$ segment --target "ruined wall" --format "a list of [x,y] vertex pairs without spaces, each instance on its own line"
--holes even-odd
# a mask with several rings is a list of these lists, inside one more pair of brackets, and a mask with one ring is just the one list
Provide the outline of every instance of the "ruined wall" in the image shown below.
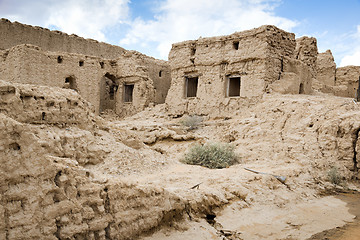
[[38,47],[31,45],[20,45],[10,49],[7,53],[5,60],[1,65],[0,78],[9,81],[46,86],[65,88],[72,88],[79,92],[83,97],[95,106],[97,112],[98,112],[99,92],[99,81],[106,70],[101,68],[100,63],[103,61],[99,58],[75,54],[48,52],[43,51]]
[[296,59],[300,60],[304,63],[310,68],[311,72],[313,78],[316,78],[316,72],[317,74],[316,67],[317,57],[318,55],[317,42],[316,38],[312,37],[305,37],[307,36],[296,39],[296,48],[294,54]]
[[23,24],[16,22],[10,22],[9,20],[1,18],[0,21],[0,50],[4,50],[22,44],[30,44],[38,46],[47,51],[60,52],[65,52],[74,53],[111,59],[116,58],[126,51],[126,50],[118,46],[116,46],[90,39],[86,39],[74,35],[70,35],[57,31],[51,31],[47,29]]
[[[0,60],[0,78],[9,81],[15,82],[74,89],[81,94],[83,98],[90,102],[95,108],[95,112],[98,113],[107,109],[112,109],[121,116],[131,115],[142,110],[149,105],[154,104],[163,103],[170,83],[169,65],[165,61],[157,60],[135,52],[127,52],[121,55],[115,60],[108,60],[97,57],[59,52],[42,51],[42,49],[36,46],[26,44],[17,46],[10,49],[3,51]],[[136,82],[133,95],[133,101],[129,103],[124,103],[124,82],[128,81],[132,83]],[[160,78],[159,71],[163,71]]]
[[[111,152],[105,143],[99,125],[94,123],[98,120],[88,107],[88,103],[73,91],[56,88],[17,84],[0,81],[0,239],[134,239],[143,233],[150,231],[159,225],[169,223],[175,215],[185,213],[185,201],[161,188],[156,188],[149,186],[141,186],[119,179],[108,181],[97,177],[83,166],[98,164]],[[132,159],[135,151],[121,143],[115,141],[117,145],[112,151],[116,151],[120,148],[129,153],[129,158]],[[120,159],[125,156],[116,156]],[[42,112],[46,113],[44,118]]]
[[[273,26],[263,26],[256,29],[242,32],[238,32],[228,36],[205,38],[173,44],[169,56],[169,60],[172,72],[172,82],[166,102],[169,106],[169,110],[179,113],[215,114],[214,109],[225,109],[228,105],[240,106],[244,98],[248,98],[261,96],[264,92],[299,93],[311,93],[311,73],[308,66],[300,60],[295,59],[294,54],[296,43],[294,34],[288,33]],[[189,78],[198,78],[198,83],[196,97],[188,97],[187,94]],[[232,78],[240,77],[240,83],[233,85],[240,88],[235,97],[229,94]]]
[[334,95],[339,96],[345,97],[356,98],[356,93],[360,76],[360,66],[348,66],[344,67],[341,67],[336,69],[336,77],[334,91]]
[[317,75],[316,79],[317,80],[313,82],[313,88],[318,91],[326,93],[333,93],[332,86],[336,85],[335,84],[336,72],[336,64],[334,60],[334,58],[331,51],[327,49],[327,51],[323,53],[319,53],[317,57],[316,68]]
[[317,73],[317,77],[313,84],[313,88],[319,92],[325,93],[337,96],[345,97],[356,98],[356,92],[358,87],[358,83],[360,75],[360,66],[349,66],[336,68],[336,64],[334,60],[333,56],[330,50],[327,51],[318,55],[317,60],[317,65],[316,69]]

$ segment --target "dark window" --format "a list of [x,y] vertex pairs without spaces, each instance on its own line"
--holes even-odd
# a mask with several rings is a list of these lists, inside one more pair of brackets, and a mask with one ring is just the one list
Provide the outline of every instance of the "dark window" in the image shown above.
[[74,76],[68,76],[70,77],[66,77],[65,80],[65,84],[64,88],[67,88],[72,89],[77,91],[77,87],[76,80]]
[[159,77],[162,77],[162,70],[160,70],[159,73]]
[[125,84],[124,87],[124,102],[132,102],[133,100],[133,96],[134,84]]
[[60,63],[62,63],[63,59],[62,56],[58,56],[57,58],[57,62]]
[[82,60],[80,62],[79,60],[79,65],[81,68],[84,64],[84,61]]
[[103,67],[104,69],[104,62],[99,62],[99,63],[102,69]]
[[228,97],[233,97],[240,96],[240,95],[241,77],[229,77],[228,83],[228,87],[227,91],[228,93]]
[[299,94],[304,94],[305,93],[304,90],[304,84],[302,83],[300,83],[299,90]]
[[239,48],[239,43],[240,42],[237,41],[233,42],[233,48],[236,50],[240,49]]
[[186,97],[196,97],[197,93],[198,81],[198,77],[193,77],[191,78],[186,78]]
[[114,100],[115,92],[116,92],[115,89],[116,84],[115,86],[114,84],[110,86],[109,93],[109,98],[110,100]]

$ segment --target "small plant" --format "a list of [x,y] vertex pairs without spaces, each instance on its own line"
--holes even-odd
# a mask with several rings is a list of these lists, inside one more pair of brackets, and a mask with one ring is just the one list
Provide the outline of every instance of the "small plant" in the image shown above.
[[234,150],[234,146],[226,143],[210,143],[203,145],[197,144],[190,148],[189,152],[185,154],[184,158],[181,161],[184,163],[192,165],[198,165],[214,169],[226,168],[237,163],[238,163],[237,156]]
[[199,125],[200,125],[203,120],[201,116],[193,115],[191,115],[186,117],[180,121],[180,124],[188,128],[188,130],[190,130],[197,129]]
[[332,184],[336,185],[340,185],[342,182],[342,178],[337,168],[336,167],[332,167],[328,172],[328,179]]

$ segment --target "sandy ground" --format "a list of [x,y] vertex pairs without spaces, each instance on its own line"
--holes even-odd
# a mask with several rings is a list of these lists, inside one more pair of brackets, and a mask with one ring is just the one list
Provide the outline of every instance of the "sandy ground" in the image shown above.
[[143,238],[144,240],[167,239],[222,239],[220,231],[216,229],[221,227],[223,232],[237,234],[237,239],[307,239],[313,235],[326,229],[344,226],[347,223],[354,221],[354,215],[347,212],[346,202],[334,197],[330,196],[313,200],[282,208],[271,206],[272,205],[252,207],[239,210],[237,203],[232,204],[223,210],[220,215],[215,218],[217,225],[215,227],[203,220],[189,224],[189,228],[184,231],[177,231],[166,229],[159,232],[149,237]]
[[347,203],[349,213],[355,215],[354,221],[351,222],[341,227],[339,226],[335,228],[318,233],[312,236],[309,240],[315,240],[326,239],[333,240],[331,239],[346,240],[358,240],[360,235],[360,194],[357,192],[353,192],[349,193],[341,193],[336,195],[335,197]]
[[[322,196],[319,192],[331,190],[335,187],[327,181],[327,173],[332,166],[344,169],[343,164],[352,165],[337,159],[352,159],[352,155],[341,157],[334,153],[333,143],[328,129],[339,128],[352,118],[358,115],[358,106],[348,99],[334,99],[328,102],[319,97],[307,98],[283,96],[278,98],[270,98],[240,115],[235,115],[227,119],[205,119],[197,129],[189,131],[179,124],[180,120],[166,117],[161,110],[149,110],[125,120],[112,119],[113,128],[125,130],[135,139],[140,139],[146,144],[140,148],[148,148],[160,153],[156,161],[162,161],[163,165],[151,173],[152,166],[135,168],[138,172],[129,174],[127,179],[132,179],[141,186],[160,187],[188,201],[192,210],[183,219],[168,226],[157,229],[142,240],[168,239],[307,239],[318,233],[342,227],[354,221],[356,214],[349,212],[346,200],[332,196]],[[236,146],[236,151],[241,160],[239,164],[226,169],[209,169],[202,167],[185,165],[179,162],[186,149],[196,143],[228,141]],[[285,185],[272,176],[255,174],[244,169],[247,168],[287,177]],[[117,164],[111,163],[109,171],[93,168],[94,172],[108,176]],[[347,154],[348,148],[343,151],[339,149],[343,143],[339,141],[336,146],[341,154]],[[343,109],[339,112],[331,110],[336,108]],[[350,183],[347,188],[357,188]],[[200,187],[192,189],[197,183]],[[340,174],[348,174],[345,170]],[[347,113],[342,115],[343,110]]]

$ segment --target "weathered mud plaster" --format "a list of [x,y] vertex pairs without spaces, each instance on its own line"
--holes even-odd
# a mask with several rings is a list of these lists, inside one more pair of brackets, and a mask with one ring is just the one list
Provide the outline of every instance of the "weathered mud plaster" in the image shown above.
[[[294,55],[296,46],[295,35],[279,29],[274,26],[262,26],[262,27],[247,31],[239,32],[226,36],[207,38],[173,44],[169,57],[172,75],[172,82],[166,102],[169,107],[169,111],[174,114],[192,113],[201,114],[218,114],[226,109],[232,111],[244,102],[251,102],[250,98],[259,97],[266,92],[274,92],[298,94],[302,93],[307,94],[311,93],[312,67],[306,64],[307,58],[299,60]],[[304,52],[299,48],[298,53]]]
[[317,60],[317,78],[313,85],[313,89],[320,92],[331,94],[337,96],[343,97],[356,98],[356,92],[358,88],[359,84],[360,72],[360,66],[348,66],[336,68],[336,65],[334,59],[330,50],[327,51],[318,55]]
[[[47,29],[11,22],[5,19],[0,19],[0,28],[0,79],[7,81],[73,89],[78,92],[95,107],[95,112],[99,113],[107,109],[111,109],[121,116],[131,115],[143,110],[149,106],[164,103],[170,84],[170,66],[166,61],[158,60],[135,51],[129,51],[120,47],[55,31],[51,31]],[[130,85],[131,89],[125,94],[125,88]]]
[[[169,65],[164,61],[151,58],[136,52],[128,52],[113,60],[103,59],[99,57],[60,52],[54,52],[44,51],[37,46],[25,44],[16,46],[8,50],[2,52],[0,59],[0,78],[9,81],[14,82],[73,89],[79,93],[94,106],[96,114],[107,109],[111,109],[121,116],[131,115],[138,112],[151,105],[164,103],[170,83],[170,74]],[[130,101],[125,99],[125,85],[132,84]]]

